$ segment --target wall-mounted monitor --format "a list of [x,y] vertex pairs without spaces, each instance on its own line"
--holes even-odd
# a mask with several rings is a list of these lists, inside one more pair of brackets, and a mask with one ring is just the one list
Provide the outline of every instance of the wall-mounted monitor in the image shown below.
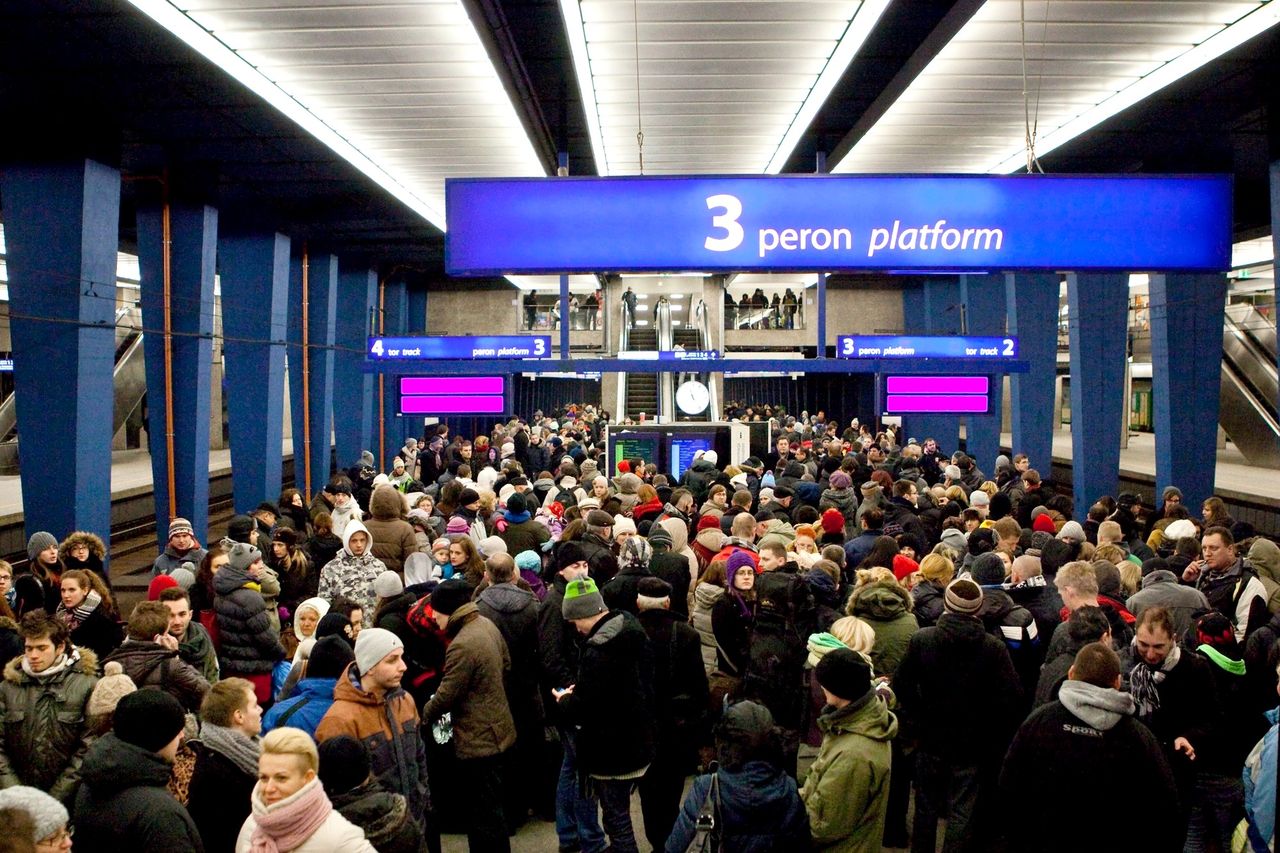
[[668,473],[677,481],[692,464],[697,453],[715,449],[716,435],[711,432],[681,432],[671,432],[668,438]]
[[884,411],[888,414],[988,414],[990,407],[990,387],[991,377],[983,375],[959,376],[890,376],[886,377]]
[[609,437],[609,448],[611,464],[611,476],[618,476],[618,463],[623,460],[643,459],[646,464],[650,463],[657,464],[660,441],[660,435],[653,432],[632,432],[622,428],[617,431],[611,431]]
[[510,408],[508,404],[509,377],[503,375],[454,377],[438,376],[427,377],[403,376],[399,378],[400,398],[400,414],[414,416],[479,415],[500,415],[508,413]]

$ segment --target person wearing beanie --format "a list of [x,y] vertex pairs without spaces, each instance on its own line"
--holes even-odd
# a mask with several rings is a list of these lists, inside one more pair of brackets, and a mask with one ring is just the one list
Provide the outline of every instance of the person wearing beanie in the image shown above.
[[0,810],[14,810],[29,817],[32,833],[28,839],[12,839],[13,850],[23,850],[18,841],[26,840],[34,844],[34,850],[61,850],[71,837],[71,833],[68,829],[69,815],[65,806],[45,792],[29,786],[19,785],[0,790]]
[[0,715],[7,721],[0,733],[0,788],[26,784],[44,790],[65,804],[72,803],[80,778],[78,765],[91,738],[87,716],[87,706],[97,679],[98,658],[92,651],[72,646],[65,623],[38,609],[23,616],[18,628],[24,643],[23,655],[6,663],[0,686]]
[[757,568],[751,554],[741,550],[735,550],[729,555],[725,581],[726,593],[715,602],[711,614],[712,629],[717,648],[717,665],[721,672],[741,678],[745,673],[750,654],[750,638],[755,621],[756,605],[755,587]]
[[[1048,851],[1058,853],[1088,849],[1098,844],[1098,826],[1076,820],[1071,799],[1084,785],[1105,803],[1121,797],[1138,814],[1172,814],[1178,797],[1173,775],[1159,743],[1147,728],[1135,720],[1133,697],[1120,689],[1121,662],[1106,643],[1094,642],[1083,645],[1070,662],[1068,679],[1062,685],[1057,699],[1036,710],[1021,726],[1009,750],[1000,776],[1001,801],[1033,791],[1038,794],[1020,807],[1001,814],[1012,851]],[[1183,831],[1180,819],[1155,822],[1117,820],[1108,823],[1106,848],[1117,850],[1181,850]],[[1117,756],[1123,756],[1123,772],[1117,772]]]
[[520,577],[529,585],[531,590],[540,602],[545,599],[548,590],[542,579],[543,561],[540,551],[526,550],[516,554],[514,561]]
[[103,674],[94,687],[86,707],[86,718],[94,735],[99,736],[111,730],[114,711],[120,699],[138,689],[132,679],[125,673],[119,662],[111,661],[103,664]]
[[354,519],[346,527],[343,534],[343,548],[338,555],[321,569],[317,595],[331,601],[341,595],[357,604],[362,612],[364,627],[370,626],[378,603],[378,598],[373,587],[376,578],[387,570],[387,566],[371,553],[371,538],[364,524]]
[[1053,518],[1048,512],[1043,512],[1035,517],[1032,523],[1032,529],[1035,531],[1046,532],[1052,535],[1057,532]]
[[407,667],[403,659],[404,644],[394,633],[381,628],[363,628],[356,637],[353,660],[342,672],[333,691],[333,702],[316,728],[315,739],[319,744],[332,737],[346,735],[361,741],[369,750],[373,773],[390,790],[406,797],[412,817],[425,832],[435,827],[427,814],[430,806],[424,734],[415,701],[403,688],[401,683]]
[[581,773],[588,777],[601,805],[604,827],[611,849],[637,850],[630,813],[631,792],[636,780],[642,777],[653,760],[657,733],[653,710],[647,662],[649,654],[647,636],[635,617],[624,611],[608,611],[594,581],[586,577],[568,582],[562,604],[562,614],[584,638],[577,675],[566,687],[552,690],[558,714],[579,729],[574,746],[576,763]]
[[989,514],[991,499],[986,493],[980,490],[975,490],[969,497],[969,507],[978,511],[981,518],[985,521]]
[[618,572],[619,566],[613,550],[614,517],[601,509],[593,509],[585,514],[586,531],[576,542],[585,551],[591,577],[599,584],[607,584]]
[[845,516],[835,507],[824,510],[820,522],[822,529],[821,545],[833,544],[844,545],[844,538]]
[[363,830],[367,843],[381,853],[419,853],[423,848],[422,832],[409,815],[407,802],[402,795],[389,791],[371,773],[370,759],[367,748],[356,739],[344,735],[331,738],[319,746],[319,777],[333,808],[353,825]]
[[852,479],[848,473],[837,469],[829,476],[829,487],[821,493],[818,505],[820,509],[832,508],[838,511],[844,519],[847,526],[851,528],[856,524],[859,499],[858,495],[852,487]]
[[507,552],[512,555],[528,550],[540,553],[542,546],[552,538],[548,527],[533,518],[532,509],[524,495],[517,492],[508,498],[506,509],[501,514],[501,520],[496,527],[497,536],[506,544]]
[[[945,846],[955,850],[993,836],[996,827],[982,823],[989,807],[998,812],[994,797],[1001,762],[1024,711],[1023,690],[1005,644],[988,632],[979,617],[984,591],[969,578],[957,578],[946,585],[944,596],[945,610],[934,627],[923,628],[912,637],[893,684],[900,719],[919,731],[915,780],[916,808],[911,839],[913,850],[934,850],[939,817],[947,819]],[[937,791],[950,790],[948,797],[937,799]],[[966,709],[962,716],[953,712],[958,706]]]
[[950,528],[942,533],[940,540],[941,544],[952,550],[958,558],[962,557],[968,553],[968,538],[964,532],[957,528]]
[[890,790],[891,740],[897,735],[898,723],[884,700],[872,688],[872,669],[858,653],[844,647],[823,654],[813,673],[827,700],[817,723],[823,734],[822,746],[799,794],[808,812],[813,849],[837,851],[879,851],[883,837]]
[[28,564],[14,571],[13,583],[15,615],[19,616],[36,609],[44,609],[49,613],[55,612],[59,599],[59,591],[62,568],[58,554],[58,541],[52,534],[39,530],[29,538],[27,546]]
[[304,660],[305,666],[304,677],[298,680],[290,696],[274,704],[263,717],[263,733],[285,726],[301,729],[313,737],[318,725],[333,703],[336,684],[343,671],[355,660],[351,645],[344,637],[326,636],[315,641]]
[[214,606],[219,633],[219,670],[224,676],[237,675],[254,683],[260,703],[271,701],[271,673],[275,663],[285,657],[285,651],[280,641],[278,632],[272,630],[268,614],[268,606],[262,594],[259,578],[264,568],[261,552],[253,545],[236,542],[229,550],[227,563],[214,576]]
[[[1086,538],[1084,530],[1080,523],[1073,520],[1065,522],[1062,528],[1056,535],[1057,539],[1071,543],[1078,544],[1085,542]],[[1043,531],[1053,535],[1052,531]]]
[[971,578],[982,590],[981,606],[976,615],[980,618],[990,634],[1002,640],[1008,649],[1012,661],[1020,676],[1024,695],[1029,698],[1034,693],[1044,652],[1038,624],[1030,611],[1016,603],[1004,587],[1006,579],[1004,558],[997,552],[987,552],[976,557],[970,567]]
[[[484,795],[466,797],[465,825],[471,850],[506,850],[508,828],[519,826],[524,815],[505,817],[504,807],[512,790],[503,788],[503,766],[508,752],[516,743],[517,733],[504,684],[512,670],[512,658],[501,630],[471,601],[470,588],[463,580],[455,579],[440,584],[430,598],[436,624],[449,638],[441,681],[422,711],[424,722],[433,724],[447,713],[452,717],[454,753],[458,760],[458,776],[464,790]],[[512,581],[514,565],[508,556],[497,564],[494,573],[503,579],[498,587],[489,587],[488,593]],[[508,600],[493,596],[489,604]],[[532,595],[528,595],[527,606],[532,608]]]
[[81,781],[73,809],[78,850],[99,851],[136,850],[203,851],[200,834],[187,811],[167,790],[174,760],[184,736],[185,715],[181,704],[169,694],[151,688],[129,693],[117,703],[112,731],[93,743],[85,754],[80,770]]
[[147,601],[155,601],[159,600],[160,593],[167,589],[179,586],[178,582],[170,575],[158,575],[153,578],[148,587],[147,596]]
[[186,563],[198,566],[204,558],[206,550],[199,545],[190,522],[183,518],[175,518],[170,521],[166,546],[153,563],[152,568],[152,576],[168,574]]

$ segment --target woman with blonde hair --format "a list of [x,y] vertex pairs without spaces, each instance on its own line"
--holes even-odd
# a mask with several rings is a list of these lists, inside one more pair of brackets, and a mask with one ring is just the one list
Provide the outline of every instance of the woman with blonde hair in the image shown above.
[[258,780],[251,795],[251,813],[241,828],[236,845],[237,853],[375,853],[361,829],[352,824],[333,807],[318,777],[319,761],[317,748],[312,738],[300,729],[286,727],[273,730],[262,738]]
[[[810,635],[807,645],[809,653],[805,666],[809,670],[813,670],[827,653],[840,648],[847,648],[856,652],[871,666],[870,654],[875,640],[875,633],[869,624],[855,616],[844,616],[833,623],[829,631]],[[825,696],[815,677],[809,677],[809,699],[802,742],[810,746],[819,746],[822,741],[822,733],[817,724],[817,720],[825,704]]]
[[955,577],[955,567],[951,560],[941,554],[931,553],[921,561],[919,570],[922,580],[912,590],[915,614],[919,627],[929,627],[935,624],[943,611],[943,598],[946,586]]

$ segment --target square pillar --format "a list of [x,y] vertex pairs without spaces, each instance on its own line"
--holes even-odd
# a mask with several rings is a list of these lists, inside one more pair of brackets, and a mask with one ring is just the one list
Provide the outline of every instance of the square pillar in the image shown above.
[[1223,274],[1152,274],[1149,282],[1152,341],[1152,371],[1156,460],[1156,499],[1166,486],[1174,485],[1183,490],[1185,506],[1197,507],[1214,492],[1221,374],[1222,334],[1227,283]]
[[[152,466],[158,543],[164,547],[171,514],[189,519],[199,543],[206,544],[208,531],[210,374],[214,307],[213,292],[217,244],[217,210],[204,204],[170,203],[170,305],[165,306],[163,210],[159,204],[148,203],[138,207],[137,221],[142,313],[145,327],[150,331],[144,336],[149,444]],[[166,394],[171,391],[173,458],[168,456]],[[166,376],[164,334],[167,314],[172,332],[169,344],[171,367]],[[173,465],[173,491],[171,499],[168,470]]]
[[[1128,275],[1123,273],[1093,274],[1068,274],[1068,290],[1071,384],[1072,473],[1075,518],[1084,519],[1090,505],[1103,495],[1116,495],[1124,410],[1124,384],[1127,344]],[[1217,340],[1220,346],[1220,322]],[[1215,365],[1220,361],[1220,354],[1214,360]]]
[[26,535],[45,530],[60,538],[77,529],[92,532],[108,543],[110,532],[110,499],[116,262],[119,240],[120,172],[88,159],[54,165],[7,165],[0,169],[6,247],[20,470]]
[[[399,401],[397,376],[386,375],[384,381],[383,405],[381,429],[376,439],[379,447],[374,449],[380,471],[390,471],[391,461],[398,453],[404,439],[403,419],[398,415]],[[403,281],[393,282],[389,281],[384,285],[383,300],[383,334],[390,336],[404,335],[407,331],[408,309],[408,298],[406,285]]]
[[341,269],[338,281],[338,300],[340,308],[337,313],[335,330],[337,345],[334,368],[334,396],[337,411],[343,414],[335,417],[334,430],[336,455],[339,466],[350,464],[359,458],[361,451],[371,446],[374,415],[374,375],[363,371],[370,323],[377,305],[378,279],[373,269]]
[[1027,273],[1005,274],[1008,333],[1019,338],[1020,359],[1029,362],[1029,373],[1012,374],[1010,379],[1012,435],[1012,452],[1026,454],[1032,466],[1047,480],[1051,475],[1053,434],[1056,428],[1057,407],[1055,401],[1057,362],[1059,279],[1057,273]]
[[[290,313],[288,328],[288,363],[296,484],[309,500],[329,479],[331,464],[331,431],[333,420],[333,389],[335,329],[338,265],[336,256],[322,253],[307,254],[305,290],[303,257],[295,254],[290,263],[289,301],[293,309]],[[303,312],[306,312],[306,348],[304,360]]]
[[281,490],[285,359],[287,339],[290,238],[277,232],[226,237],[220,240],[221,291],[228,414],[230,433],[234,502],[237,512],[249,513],[262,501],[277,501]]
[[[960,280],[960,291],[967,318],[966,334],[1001,337],[1006,333],[1006,305],[1005,282],[1000,275],[961,275]],[[967,452],[989,479],[995,479],[995,457],[999,455],[1003,400],[1003,375],[995,374],[990,377],[990,414],[966,416],[966,440]]]

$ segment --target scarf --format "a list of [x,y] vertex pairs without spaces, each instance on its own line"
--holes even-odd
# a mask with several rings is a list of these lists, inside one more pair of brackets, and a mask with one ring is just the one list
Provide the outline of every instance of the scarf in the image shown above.
[[256,824],[251,840],[251,853],[279,853],[292,850],[300,846],[315,833],[326,820],[333,809],[318,777],[313,779],[292,795],[268,807],[261,799],[260,782],[255,786],[251,801],[253,818]]
[[59,611],[70,630],[74,630],[86,621],[101,603],[103,598],[95,591],[90,590],[80,605],[68,610],[63,605],[59,605]]
[[1131,675],[1130,691],[1135,701],[1138,717],[1147,721],[1160,707],[1159,686],[1180,660],[1180,647],[1174,645],[1170,653],[1160,665],[1154,667],[1141,660],[1133,669]]
[[201,725],[200,734],[201,742],[210,749],[226,757],[242,771],[256,778],[258,774],[260,750],[260,743],[257,738],[251,738],[239,731],[231,728],[214,725],[206,722]]
[[520,524],[529,521],[533,515],[527,511],[520,513],[513,513],[509,510],[504,510],[505,520],[510,524]]
[[32,678],[40,680],[50,678],[64,671],[80,661],[79,650],[72,647],[71,653],[59,656],[52,665],[38,673],[32,670],[28,659],[24,654],[21,659],[21,666],[25,674]]

